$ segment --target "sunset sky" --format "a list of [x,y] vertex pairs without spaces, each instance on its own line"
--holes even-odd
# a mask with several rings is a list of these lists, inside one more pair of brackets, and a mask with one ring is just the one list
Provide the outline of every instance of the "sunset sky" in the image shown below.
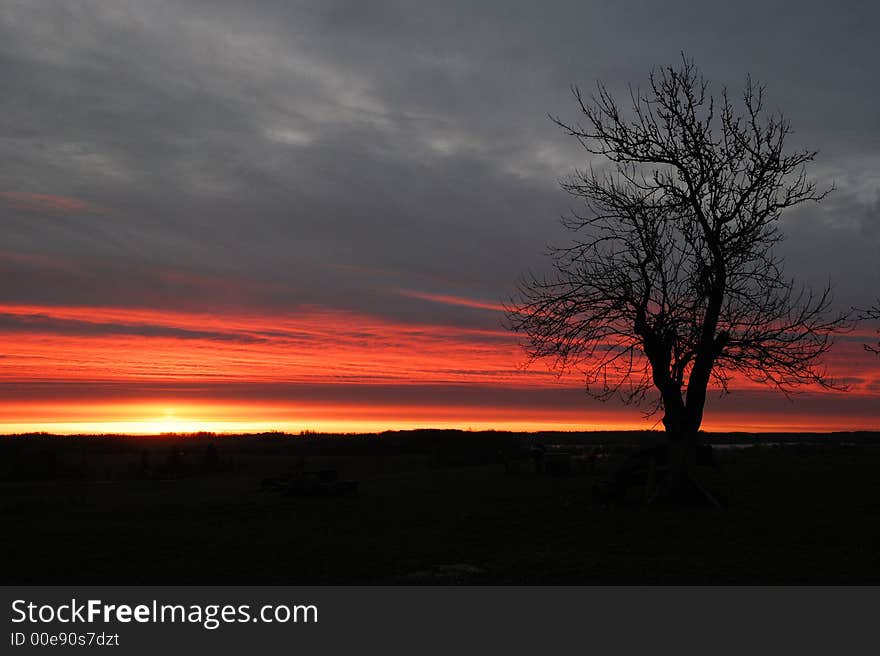
[[[557,221],[573,201],[559,190],[558,180],[587,162],[585,153],[548,120],[547,113],[577,120],[570,84],[588,88],[601,79],[618,95],[685,51],[714,83],[740,88],[747,72],[768,85],[768,105],[782,109],[796,129],[790,144],[820,149],[811,176],[837,189],[825,202],[792,210],[783,220],[787,274],[817,287],[833,282],[837,308],[870,305],[880,294],[880,90],[876,82],[878,10],[866,3],[690,2],[294,2],[9,0],[0,4],[0,226],[0,433],[40,430],[56,432],[126,432],[290,430],[359,431],[420,427],[547,429],[651,428],[657,422],[635,409],[588,399],[577,374],[559,377],[539,362],[527,368],[516,338],[502,327],[502,307],[522,272],[546,269],[545,244],[566,238]],[[745,381],[709,399],[705,429],[796,430],[880,429],[880,358],[863,351],[879,326],[865,323],[840,341],[827,359],[829,371],[850,387],[849,393],[806,391],[790,400]]]

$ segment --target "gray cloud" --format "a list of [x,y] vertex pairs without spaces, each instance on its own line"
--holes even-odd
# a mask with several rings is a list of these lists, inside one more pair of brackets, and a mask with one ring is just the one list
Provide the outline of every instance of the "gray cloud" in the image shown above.
[[[62,258],[76,270],[70,277],[8,260],[0,292],[5,301],[67,302],[72,295],[93,303],[194,304],[262,304],[269,309],[315,302],[406,319],[426,309],[386,290],[403,288],[496,300],[507,295],[520,271],[542,267],[543,243],[562,237],[555,220],[569,205],[555,180],[583,161],[583,153],[546,119],[547,112],[576,118],[568,86],[605,80],[613,90],[644,81],[652,66],[675,62],[681,49],[695,58],[709,78],[736,88],[747,71],[767,83],[770,102],[785,110],[797,130],[796,141],[822,150],[813,173],[839,187],[824,205],[787,217],[789,272],[812,282],[834,279],[841,304],[856,304],[880,287],[877,193],[880,188],[880,118],[874,74],[876,10],[861,2],[834,9],[824,3],[560,2],[551,3],[273,2],[166,2],[110,0],[56,3],[7,1],[0,10],[0,78],[5,83],[0,116],[0,191],[76,197],[105,211],[44,215],[0,204],[5,252]],[[272,292],[196,291],[161,277],[169,270],[270,284]],[[441,321],[483,324],[491,320],[463,306],[435,307]]]

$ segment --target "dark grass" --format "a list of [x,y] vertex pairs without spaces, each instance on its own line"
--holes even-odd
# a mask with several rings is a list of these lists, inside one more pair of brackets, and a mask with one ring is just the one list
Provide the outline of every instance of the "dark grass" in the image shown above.
[[[720,486],[730,505],[726,510],[654,508],[635,503],[606,509],[591,496],[592,475],[535,476],[526,450],[534,438],[512,433],[424,432],[375,436],[103,437],[0,437],[0,515],[5,535],[0,553],[3,584],[640,584],[880,584],[880,441],[877,434],[790,436],[711,436],[713,441],[763,445],[720,450]],[[291,498],[261,489],[261,480],[293,470],[329,468],[361,483],[358,497]],[[636,442],[656,440],[657,434],[607,433],[603,434],[546,434],[536,438],[549,444],[604,443],[610,460]]]

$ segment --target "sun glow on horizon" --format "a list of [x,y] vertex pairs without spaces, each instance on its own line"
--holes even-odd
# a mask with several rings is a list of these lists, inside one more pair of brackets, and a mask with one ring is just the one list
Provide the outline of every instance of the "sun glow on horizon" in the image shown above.
[[[19,414],[6,410],[0,413],[0,434],[52,433],[64,435],[81,434],[114,434],[147,435],[208,433],[229,434],[280,432],[297,434],[305,431],[319,433],[378,433],[386,431],[424,429],[494,430],[515,432],[663,430],[658,416],[647,418],[632,409],[595,410],[418,406],[335,406],[280,404],[240,404],[191,402],[175,405],[146,402],[136,403],[58,405],[44,409],[42,419],[34,419],[27,410]],[[763,413],[747,417],[722,411],[715,413],[704,422],[703,430],[718,432],[827,432],[841,430],[879,430],[877,422],[856,422],[845,426],[839,417],[805,416],[795,418]]]
[[376,433],[391,430],[410,430],[423,428],[473,430],[502,430],[524,432],[547,430],[573,431],[582,430],[623,430],[643,428],[638,422],[593,418],[578,412],[550,412],[545,411],[517,412],[509,409],[365,406],[335,407],[280,405],[189,404],[173,409],[162,409],[146,404],[121,404],[109,406],[92,407],[92,413],[84,406],[59,406],[47,413],[49,417],[40,421],[23,421],[24,417],[0,416],[0,433],[13,434],[44,432],[60,434],[121,434],[142,435],[187,434],[206,432],[221,434],[276,432],[299,433],[305,431],[320,433]]
[[151,434],[176,433],[194,433],[207,430],[203,427],[205,422],[183,417],[177,417],[173,410],[167,410],[162,417],[155,420],[145,420],[141,422],[131,422],[136,428],[138,433]]

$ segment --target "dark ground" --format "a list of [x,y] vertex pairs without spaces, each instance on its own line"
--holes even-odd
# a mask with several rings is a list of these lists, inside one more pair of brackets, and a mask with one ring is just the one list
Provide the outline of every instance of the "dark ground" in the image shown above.
[[[592,497],[591,486],[636,440],[657,438],[650,434],[545,434],[535,438],[511,434],[426,431],[376,436],[118,437],[0,437],[0,519],[4,527],[0,559],[3,584],[606,584],[880,584],[880,434],[803,436],[711,436],[712,441],[763,444],[716,450],[722,468],[718,485],[729,502],[727,508],[666,509],[633,502],[608,509]],[[357,496],[291,497],[261,487],[263,479],[294,471],[330,469],[361,483]],[[589,444],[605,444],[595,470],[555,476],[535,474],[528,449],[534,441],[590,452]]]

